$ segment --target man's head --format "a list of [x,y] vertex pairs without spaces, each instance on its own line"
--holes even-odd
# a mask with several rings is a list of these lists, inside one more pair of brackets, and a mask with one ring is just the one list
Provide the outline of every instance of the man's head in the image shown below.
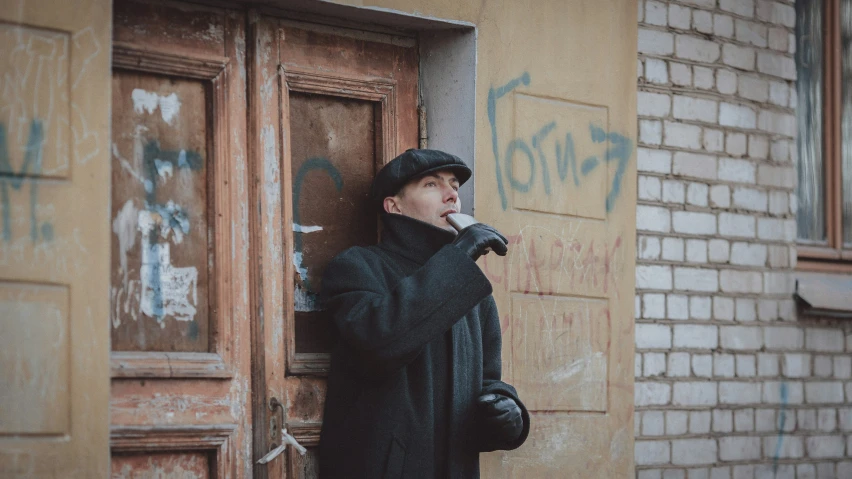
[[408,216],[444,229],[454,231],[446,220],[446,214],[460,211],[461,205],[457,189],[470,178],[472,172],[458,157],[438,150],[417,150],[411,149],[403,153],[383,167],[379,172],[373,182],[372,195],[380,211]]

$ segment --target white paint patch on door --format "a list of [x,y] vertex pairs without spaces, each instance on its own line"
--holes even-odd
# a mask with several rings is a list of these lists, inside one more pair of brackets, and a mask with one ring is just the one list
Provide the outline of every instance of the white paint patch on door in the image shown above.
[[114,234],[118,237],[119,245],[119,252],[120,268],[123,275],[123,286],[127,287],[128,276],[127,253],[135,246],[137,226],[137,220],[138,212],[134,204],[132,199],[128,199],[125,203],[114,219],[112,227]]
[[167,123],[171,125],[175,117],[179,112],[181,103],[176,93],[173,93],[167,96],[161,96],[156,93],[147,91],[143,89],[137,88],[132,91],[131,96],[134,107],[134,111],[138,114],[146,113],[153,114],[159,108],[163,120]]
[[294,223],[293,226],[293,231],[301,233],[310,233],[320,231],[324,229],[320,226],[305,226]]
[[142,285],[140,310],[146,315],[157,319],[161,326],[165,328],[164,318],[172,317],[179,321],[192,321],[196,313],[198,273],[196,267],[175,267],[171,264],[170,255],[170,246],[167,242],[150,245],[143,245],[142,254],[141,279]]

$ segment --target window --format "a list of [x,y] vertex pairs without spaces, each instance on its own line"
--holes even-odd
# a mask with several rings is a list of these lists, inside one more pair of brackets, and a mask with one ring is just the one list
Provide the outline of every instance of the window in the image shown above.
[[796,53],[798,105],[797,112],[798,134],[798,211],[797,215],[800,264],[823,269],[838,269],[837,262],[846,263],[839,267],[852,271],[852,88],[846,87],[852,80],[852,0],[796,0],[796,28],[797,44]]

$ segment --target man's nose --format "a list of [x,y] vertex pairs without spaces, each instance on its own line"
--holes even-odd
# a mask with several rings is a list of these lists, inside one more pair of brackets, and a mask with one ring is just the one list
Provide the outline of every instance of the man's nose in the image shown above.
[[448,192],[445,196],[445,202],[447,202],[456,203],[458,198],[458,194],[457,190],[456,190],[450,186],[447,187]]

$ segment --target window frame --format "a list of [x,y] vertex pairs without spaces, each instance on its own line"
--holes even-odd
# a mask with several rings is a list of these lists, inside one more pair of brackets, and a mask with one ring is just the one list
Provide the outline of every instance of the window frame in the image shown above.
[[841,115],[842,111],[841,96],[841,47],[840,0],[822,0],[824,5],[823,16],[824,37],[823,42],[824,63],[823,68],[823,153],[822,157],[825,187],[824,196],[826,239],[826,245],[817,245],[809,243],[797,237],[798,269],[813,271],[838,272],[852,272],[852,249],[843,247],[842,179],[841,170],[842,165],[841,150]]

